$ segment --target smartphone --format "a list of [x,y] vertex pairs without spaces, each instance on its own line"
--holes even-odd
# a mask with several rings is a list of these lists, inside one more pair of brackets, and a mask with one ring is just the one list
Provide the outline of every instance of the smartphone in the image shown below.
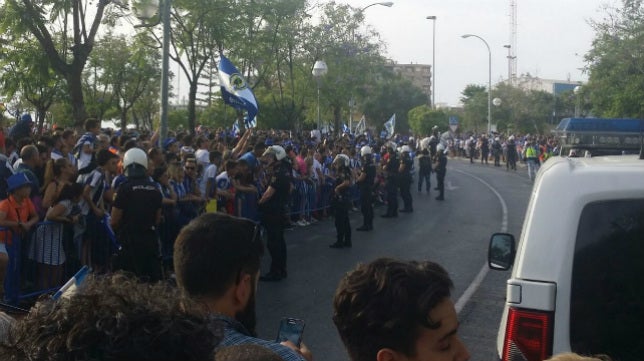
[[281,318],[280,324],[276,341],[279,343],[288,340],[295,344],[298,348],[300,345],[305,324],[304,320],[295,318]]

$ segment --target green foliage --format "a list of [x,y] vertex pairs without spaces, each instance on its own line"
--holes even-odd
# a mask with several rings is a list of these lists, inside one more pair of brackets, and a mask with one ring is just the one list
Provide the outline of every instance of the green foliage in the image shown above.
[[608,117],[631,117],[644,118],[644,7],[641,1],[623,0],[621,7],[606,8],[607,16],[601,21],[591,23],[596,33],[591,50],[585,56],[589,78],[588,84],[583,86],[581,95],[584,96],[584,107],[590,106],[594,115]]
[[408,114],[408,121],[413,133],[422,137],[431,134],[432,127],[437,126],[442,130],[446,129],[448,125],[448,115],[443,109],[436,109],[432,110],[428,105],[423,105],[411,109]]
[[390,69],[382,72],[379,81],[375,83],[373,88],[368,91],[367,95],[362,104],[362,110],[372,126],[375,122],[376,129],[381,129],[384,123],[390,118],[392,114],[396,113],[396,132],[406,134],[414,129],[408,121],[408,115],[411,109],[427,103],[427,98],[420,88],[413,85],[410,81],[395,74]]

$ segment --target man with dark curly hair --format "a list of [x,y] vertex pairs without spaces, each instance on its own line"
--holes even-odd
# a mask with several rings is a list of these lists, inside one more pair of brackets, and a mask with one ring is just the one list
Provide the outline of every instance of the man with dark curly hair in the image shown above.
[[10,330],[7,343],[0,344],[0,360],[7,361],[167,361],[213,361],[213,350],[220,338],[221,330],[215,329],[205,316],[195,311],[188,300],[181,298],[176,288],[160,283],[153,285],[143,284],[119,273],[108,277],[87,279],[80,290],[68,298],[42,301],[33,308],[30,313]]
[[333,320],[343,341],[352,361],[467,361],[471,356],[457,334],[458,326],[457,315],[450,297],[451,281],[446,271],[438,264],[431,262],[405,262],[387,258],[381,258],[367,264],[361,264],[342,279],[335,293]]

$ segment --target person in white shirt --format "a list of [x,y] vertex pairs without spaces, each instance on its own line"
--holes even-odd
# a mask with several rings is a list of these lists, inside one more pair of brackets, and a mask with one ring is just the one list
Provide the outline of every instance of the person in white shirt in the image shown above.
[[211,162],[210,161],[209,152],[208,148],[210,143],[208,139],[204,137],[199,137],[196,142],[197,149],[195,152],[195,157],[197,161],[201,168],[205,170]]
[[201,193],[206,200],[212,199],[216,194],[216,178],[220,164],[221,164],[222,156],[221,152],[217,151],[213,151],[209,153],[209,163],[205,168],[202,175],[200,182],[200,187]]

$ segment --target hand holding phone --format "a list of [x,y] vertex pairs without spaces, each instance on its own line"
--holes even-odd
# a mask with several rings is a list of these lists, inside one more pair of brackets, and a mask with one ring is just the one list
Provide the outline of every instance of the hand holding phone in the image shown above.
[[305,324],[304,320],[295,318],[282,318],[280,324],[277,337],[276,342],[280,343],[284,341],[290,341],[294,344],[299,348],[302,340],[302,336]]

